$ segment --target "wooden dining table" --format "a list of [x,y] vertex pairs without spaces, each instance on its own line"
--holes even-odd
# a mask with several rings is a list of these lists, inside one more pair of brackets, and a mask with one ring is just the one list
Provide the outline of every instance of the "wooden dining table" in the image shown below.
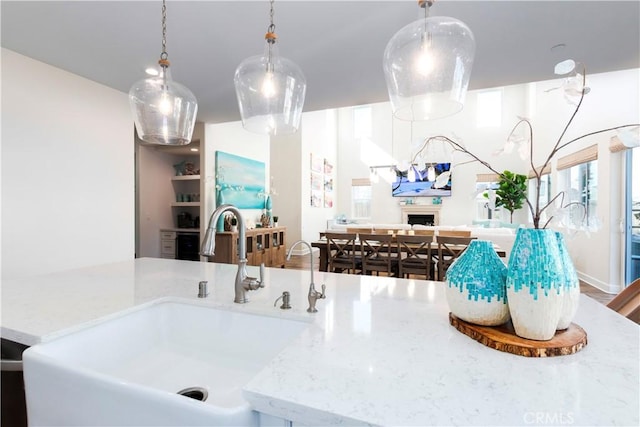
[[[318,240],[311,242],[311,246],[319,249],[319,270],[324,272],[328,271],[329,258],[329,254],[327,250],[327,242],[326,237]],[[437,260],[437,254],[438,244],[435,242],[430,243],[430,247],[432,251],[432,257]],[[499,257],[504,258],[506,257],[506,251],[494,244],[494,249]],[[356,241],[357,245],[359,245],[359,241]],[[465,246],[460,249],[467,248]]]

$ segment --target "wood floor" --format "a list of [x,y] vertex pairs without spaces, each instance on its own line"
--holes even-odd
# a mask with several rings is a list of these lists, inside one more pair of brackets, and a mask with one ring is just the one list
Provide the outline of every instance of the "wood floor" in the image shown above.
[[[581,281],[580,284],[581,293],[585,294],[590,297],[603,304],[607,304],[615,295],[605,293],[596,288]],[[291,256],[291,260],[286,262],[285,268],[296,269],[309,269],[310,259],[308,254],[306,255],[295,255]],[[319,256],[314,254],[314,270],[319,271]]]

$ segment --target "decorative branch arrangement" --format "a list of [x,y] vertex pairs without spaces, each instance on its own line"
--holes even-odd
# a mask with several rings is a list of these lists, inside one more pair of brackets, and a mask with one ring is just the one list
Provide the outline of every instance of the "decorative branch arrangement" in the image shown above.
[[[512,140],[517,129],[523,125],[527,126],[529,137],[529,156],[532,169],[535,175],[535,195],[533,201],[529,199],[526,188],[520,187],[520,191],[526,202],[533,219],[534,229],[546,228],[554,216],[552,216],[540,227],[541,218],[543,213],[559,199],[561,206],[564,201],[564,192],[560,192],[548,201],[544,206],[540,206],[540,198],[541,178],[545,169],[550,165],[551,161],[559,151],[578,141],[590,136],[620,129],[640,126],[638,123],[622,125],[590,132],[565,142],[563,139],[568,129],[579,111],[585,96],[589,90],[586,86],[586,72],[583,65],[582,74],[582,87],[579,91],[579,99],[571,116],[558,139],[541,167],[536,168],[533,163],[533,126],[527,118],[520,118],[509,134],[508,141]],[[430,144],[436,142],[444,142],[453,147],[454,151],[462,152],[481,164],[491,171],[499,176],[502,181],[510,182],[514,186],[518,186],[514,178],[496,170],[490,164],[479,157],[461,144],[443,135],[438,135],[426,139],[418,152],[419,153]],[[562,206],[564,208],[574,203]]]

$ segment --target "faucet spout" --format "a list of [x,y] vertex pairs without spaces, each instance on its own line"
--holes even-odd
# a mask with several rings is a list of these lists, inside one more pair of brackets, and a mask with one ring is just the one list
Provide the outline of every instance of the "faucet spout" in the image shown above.
[[299,244],[303,244],[307,246],[309,250],[310,260],[310,284],[308,294],[309,308],[308,306],[307,312],[313,313],[317,312],[316,305],[316,300],[326,298],[325,291],[325,284],[322,285],[322,292],[318,292],[315,288],[314,279],[314,274],[313,251],[312,246],[307,242],[303,240],[298,240],[291,246],[288,252],[287,256],[287,260],[290,260],[292,253],[293,249]]
[[315,285],[314,284],[314,273],[313,253],[312,246],[307,242],[303,240],[299,240],[295,242],[294,242],[290,248],[287,255],[287,260],[289,261],[291,257],[293,249],[299,244],[303,244],[307,246],[309,250],[310,262],[310,274],[311,286]]
[[235,216],[238,222],[239,239],[238,244],[238,269],[235,281],[235,295],[234,302],[239,303],[247,303],[246,291],[255,290],[264,286],[264,264],[260,268],[260,279],[248,277],[246,270],[246,253],[246,231],[244,218],[238,209],[232,205],[226,204],[218,207],[211,215],[205,235],[201,247],[200,255],[205,256],[213,256],[215,252],[215,226],[223,213],[230,212]]

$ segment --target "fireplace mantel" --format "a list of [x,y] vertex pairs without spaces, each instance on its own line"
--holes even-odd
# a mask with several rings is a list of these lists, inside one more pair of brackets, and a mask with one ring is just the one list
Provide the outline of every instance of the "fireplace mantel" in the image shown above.
[[402,221],[403,225],[408,223],[408,214],[423,215],[434,215],[434,225],[439,225],[439,220],[441,205],[424,205],[414,204],[412,205],[402,205],[401,207]]

